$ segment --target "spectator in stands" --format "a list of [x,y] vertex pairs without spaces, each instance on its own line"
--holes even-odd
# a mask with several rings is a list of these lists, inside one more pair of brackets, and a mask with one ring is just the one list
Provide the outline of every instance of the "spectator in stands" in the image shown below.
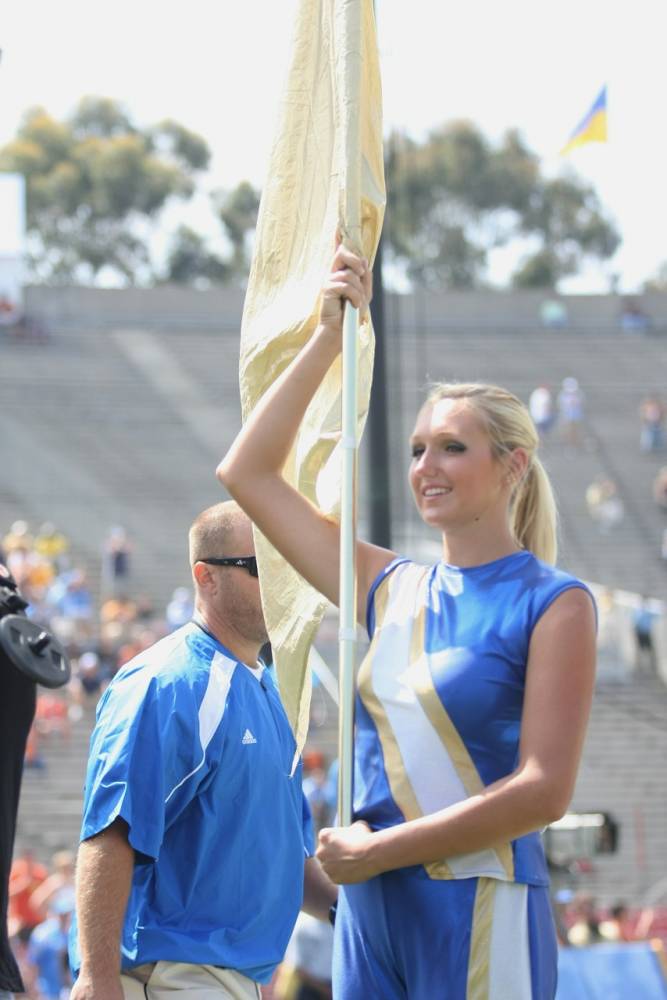
[[42,689],[38,692],[35,718],[35,722],[39,735],[48,739],[55,734],[67,742],[70,738],[71,732],[68,710],[67,696],[62,690],[56,691]]
[[618,605],[616,601],[614,591],[606,587],[597,597],[598,611],[598,639],[597,643],[598,651],[599,675],[607,678],[623,679],[627,676],[629,665],[624,639],[627,628],[626,618],[623,610]]
[[575,947],[586,947],[598,943],[601,939],[598,920],[594,898],[590,894],[583,892],[575,896],[570,908],[574,919],[568,930],[568,943]]
[[49,905],[47,918],[35,928],[31,936],[27,953],[27,960],[36,969],[36,985],[39,992],[40,1000],[62,1000],[71,985],[71,981],[67,961],[67,950],[68,934],[73,906],[73,896],[67,897],[55,897]]
[[597,524],[602,533],[607,533],[613,529],[622,522],[625,512],[623,502],[619,495],[615,482],[607,477],[597,477],[589,486],[586,491],[586,501],[590,516]]
[[287,949],[284,962],[285,968],[279,976],[276,991],[279,1000],[332,1000],[332,985],[331,978],[333,951],[333,929],[329,923],[320,921],[305,913],[300,913]]
[[303,782],[303,790],[310,807],[314,827],[316,834],[322,828],[330,825],[334,818],[331,812],[327,786],[326,762],[323,754],[319,751],[305,750],[303,756],[304,775]]
[[565,888],[555,891],[552,897],[552,908],[558,943],[561,947],[565,947],[569,945],[567,926],[567,910],[574,897],[573,893],[570,889]]
[[655,674],[657,669],[657,656],[653,631],[654,624],[660,616],[658,611],[654,609],[646,596],[642,596],[639,604],[632,614],[633,627],[636,641],[636,669]]
[[555,420],[554,404],[552,394],[548,385],[543,383],[536,387],[531,393],[529,399],[529,410],[539,434],[544,437],[552,427]]
[[628,297],[623,300],[619,320],[621,329],[626,332],[644,332],[650,328],[651,323],[649,315],[645,312],[639,300],[633,297]]
[[75,621],[90,621],[93,615],[93,601],[92,594],[88,586],[85,572],[81,569],[76,568],[60,575],[48,595],[49,599],[57,613],[67,619]]
[[33,893],[30,898],[30,902],[36,911],[40,913],[44,920],[48,915],[49,909],[56,905],[63,906],[62,912],[72,912],[74,905],[74,890],[75,856],[71,850],[61,850],[54,853],[51,860],[51,872]]
[[139,594],[135,600],[136,616],[136,621],[144,623],[154,622],[156,616],[156,611],[154,603],[151,597],[146,594]]
[[77,703],[84,707],[90,708],[95,706],[105,686],[99,657],[94,651],[86,651],[76,660],[72,662],[73,676],[78,684],[74,689]]
[[656,504],[663,512],[667,514],[667,466],[663,466],[655,477],[652,490],[653,494],[653,498]]
[[640,436],[640,450],[645,454],[662,450],[665,441],[664,428],[667,413],[664,403],[659,396],[652,394],[644,398],[640,404],[639,413],[641,425]]
[[18,549],[27,552],[31,551],[33,547],[33,539],[28,522],[22,519],[17,519],[11,526],[9,530],[3,539],[2,544],[3,550],[6,555]]
[[627,907],[625,903],[620,902],[612,906],[609,912],[609,916],[600,922],[599,927],[599,932],[602,940],[612,942],[629,941],[634,940],[634,935],[632,931],[632,926],[629,916]]
[[108,535],[103,544],[102,569],[103,588],[114,597],[120,594],[126,595],[130,593],[131,556],[132,547],[125,529],[119,525],[111,528]]
[[34,597],[46,594],[55,577],[54,564],[35,550],[33,550],[24,557],[22,570],[23,584],[28,593],[31,603]]
[[559,423],[565,440],[568,444],[575,446],[581,444],[581,428],[584,416],[584,397],[577,379],[571,376],[564,379],[557,399]]
[[167,605],[165,614],[167,626],[171,632],[179,628],[192,618],[194,608],[192,594],[189,588],[180,586],[176,588],[173,592],[171,599]]
[[163,634],[155,629],[143,626],[138,628],[133,629],[126,642],[121,645],[119,649],[118,656],[119,665],[125,664],[155,643]]
[[28,599],[30,559],[33,551],[33,537],[28,524],[25,520],[19,519],[13,523],[8,533],[4,536],[2,545],[5,556],[5,564]]
[[11,867],[9,881],[9,903],[8,916],[10,937],[16,936],[23,944],[28,941],[33,930],[42,919],[41,911],[33,905],[31,901],[34,892],[49,875],[47,868],[36,859],[32,850],[27,847],[22,853],[15,857]]
[[35,551],[50,561],[58,572],[66,568],[67,556],[70,546],[69,540],[65,534],[58,530],[52,522],[44,522],[41,526],[38,533],[35,537],[34,544]]
[[565,303],[560,299],[549,298],[542,303],[540,307],[540,317],[542,325],[545,329],[565,329],[568,325],[568,311]]
[[633,929],[633,940],[644,940],[652,938],[664,939],[667,935],[667,908],[656,906],[649,906],[643,908]]
[[46,762],[41,753],[41,737],[38,727],[36,718],[33,722],[28,734],[25,750],[24,765],[25,769],[43,770],[47,767]]
[[100,610],[100,619],[101,623],[118,622],[124,624],[128,624],[136,621],[137,610],[136,603],[126,595],[119,593],[118,595],[110,597],[102,603]]
[[117,627],[117,623],[101,624],[97,641],[92,650],[98,657],[101,676],[110,680],[117,671],[119,664],[118,654],[122,635],[122,629]]

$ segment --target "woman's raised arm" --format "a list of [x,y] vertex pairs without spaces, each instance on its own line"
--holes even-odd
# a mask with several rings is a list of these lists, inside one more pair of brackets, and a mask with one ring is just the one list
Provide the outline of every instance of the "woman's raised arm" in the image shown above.
[[[308,405],[330,367],[340,352],[345,300],[362,311],[368,307],[371,294],[371,272],[366,261],[339,245],[333,262],[332,271],[323,289],[319,322],[314,334],[298,355],[260,400],[217,470],[217,477],[266,537],[297,571],[328,599],[337,605],[339,594],[339,524],[326,516],[284,480],[282,471]],[[358,621],[365,622],[367,592],[375,576],[396,555],[390,551],[360,541],[357,545]]]

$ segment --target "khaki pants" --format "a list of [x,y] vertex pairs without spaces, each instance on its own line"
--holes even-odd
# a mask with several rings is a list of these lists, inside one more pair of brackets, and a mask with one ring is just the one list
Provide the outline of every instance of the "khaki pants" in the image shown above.
[[261,994],[258,984],[235,970],[219,968],[215,966],[159,961],[138,966],[123,973],[121,980],[126,1000],[173,1000],[173,992],[180,991],[186,997],[196,1000],[260,1000]]

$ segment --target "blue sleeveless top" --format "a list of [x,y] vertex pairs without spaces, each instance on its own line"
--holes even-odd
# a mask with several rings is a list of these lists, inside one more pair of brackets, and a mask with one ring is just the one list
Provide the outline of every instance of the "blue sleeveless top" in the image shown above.
[[[359,671],[356,706],[354,819],[363,819],[375,830],[433,813],[481,791],[484,787],[509,774],[517,767],[527,658],[532,631],[542,614],[559,595],[571,588],[587,589],[579,580],[537,559],[531,552],[522,551],[480,566],[460,568],[441,563],[428,567],[400,559],[389,564],[374,581],[368,599],[368,628],[372,643]],[[424,867],[431,878],[445,879],[484,876],[536,885],[548,885],[547,866],[539,832],[534,832],[492,849],[448,858]]]

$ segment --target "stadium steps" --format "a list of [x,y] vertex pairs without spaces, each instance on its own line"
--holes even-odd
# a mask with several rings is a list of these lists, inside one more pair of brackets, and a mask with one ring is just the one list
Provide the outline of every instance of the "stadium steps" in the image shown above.
[[94,721],[94,711],[88,708],[79,719],[71,723],[71,734],[68,741],[56,732],[40,740],[40,754],[45,764],[44,769],[28,768],[24,769],[18,817],[15,854],[26,847],[31,847],[43,861],[48,861],[53,852],[60,849],[77,849],[82,813],[82,799],[90,734]]
[[664,832],[667,827],[667,800],[664,762],[667,757],[667,689],[660,681],[647,675],[635,674],[631,681],[623,683],[601,682],[597,685],[582,762],[571,809],[583,812],[608,811],[619,824],[618,853],[592,858],[592,871],[571,876],[574,887],[590,891],[607,905],[622,899],[640,903],[648,890],[664,876],[665,850]]
[[[651,483],[660,466],[667,463],[667,453],[646,456],[639,453],[639,402],[649,392],[664,393],[667,364],[667,338],[617,334],[530,331],[494,335],[431,329],[421,336],[400,317],[395,327],[390,324],[387,344],[388,388],[392,466],[392,502],[399,536],[411,539],[414,545],[432,553],[434,546],[418,518],[406,486],[409,459],[407,443],[415,415],[432,380],[489,381],[507,386],[526,402],[534,386],[546,381],[556,394],[564,377],[577,376],[586,398],[586,417],[582,448],[566,447],[556,428],[543,446],[543,456],[554,483],[561,511],[562,564],[573,572],[615,588],[667,598],[667,573],[658,556],[663,519],[651,499]],[[585,501],[585,488],[600,474],[615,480],[626,511],[624,522],[608,535],[602,535],[590,518]]]
[[[113,330],[92,332],[73,321],[46,345],[0,343],[0,391],[3,401],[3,482],[0,486],[0,514],[5,528],[20,516],[35,526],[52,519],[84,553],[92,582],[100,581],[100,546],[111,524],[122,524],[134,539],[134,589],[149,593],[159,606],[178,584],[189,584],[184,532],[195,513],[222,495],[212,472],[240,423],[237,383],[238,338],[236,333],[168,332],[159,341],[197,388],[205,405],[220,409],[220,448],[206,447],[179,411],[120,347]],[[534,386],[545,380],[556,390],[564,377],[577,376],[587,398],[587,447],[570,453],[555,436],[544,445],[544,457],[561,498],[564,563],[577,574],[613,588],[641,592],[667,599],[667,574],[655,557],[662,520],[651,502],[650,483],[667,456],[639,454],[638,405],[649,391],[663,392],[667,357],[667,339],[616,334],[529,331],[480,334],[468,329],[438,329],[431,316],[425,335],[415,333],[416,316],[390,315],[387,349],[392,493],[396,546],[437,556],[438,542],[417,519],[406,485],[409,454],[407,442],[428,378],[485,379],[507,385],[526,400]],[[664,870],[665,790],[665,688],[659,682],[637,676],[632,682],[599,687],[574,805],[580,810],[607,809],[622,822],[620,855],[596,860],[594,873],[578,877],[607,903],[622,895],[636,902]],[[69,750],[52,741],[46,773],[26,772],[19,837],[33,839],[46,852],[76,842],[89,726],[87,718],[75,727]],[[585,508],[584,489],[599,473],[615,478],[626,507],[626,521],[610,536],[599,535]],[[332,756],[336,744],[333,706],[328,702],[325,722],[311,730],[311,738]],[[325,656],[335,673],[336,653]]]

